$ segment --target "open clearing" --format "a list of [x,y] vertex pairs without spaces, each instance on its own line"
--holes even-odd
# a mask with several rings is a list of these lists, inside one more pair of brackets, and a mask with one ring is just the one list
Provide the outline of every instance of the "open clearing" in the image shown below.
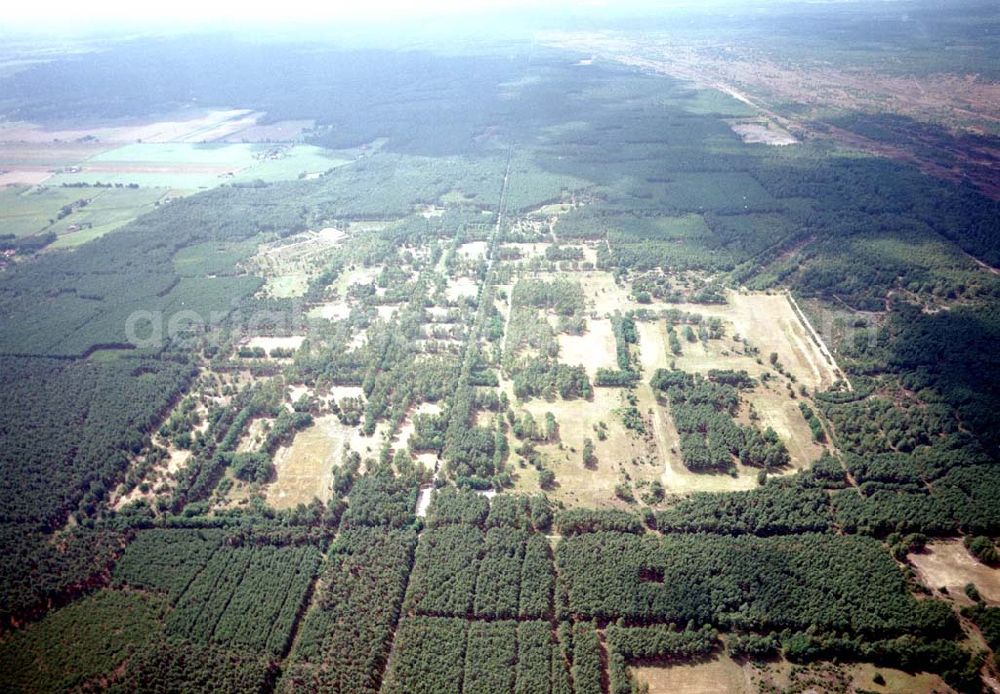
[[[624,505],[614,496],[614,487],[622,481],[622,470],[627,471],[633,481],[658,479],[661,471],[655,448],[647,440],[633,435],[625,428],[619,415],[615,411],[623,406],[621,390],[616,388],[595,388],[593,400],[556,400],[552,402],[537,399],[514,407],[515,411],[529,410],[537,423],[544,422],[545,412],[553,412],[559,428],[560,443],[535,444],[548,466],[555,473],[556,485],[548,494],[553,500],[561,501],[570,506],[590,506],[603,507]],[[536,493],[539,489],[536,469],[528,467],[515,467],[518,490]],[[589,468],[582,463],[582,449],[584,438],[589,438],[594,442],[597,464]],[[602,442],[596,434],[595,426],[602,422],[607,425],[607,438]],[[521,444],[511,434],[510,443],[512,451]],[[519,457],[512,453],[512,460]]]
[[[755,292],[728,292],[726,304],[676,304],[676,308],[688,312],[717,317],[730,324],[731,328],[726,332],[731,336],[738,335],[747,339],[751,346],[758,348],[761,356],[766,361],[770,353],[776,353],[781,364],[801,383],[813,390],[824,390],[840,377],[835,366],[830,364],[810,337],[784,294],[770,294]],[[679,368],[688,369],[678,360]],[[716,366],[707,368],[726,368]]]
[[335,415],[326,415],[316,418],[313,425],[297,433],[291,445],[280,448],[274,457],[276,479],[266,489],[268,503],[277,508],[293,508],[299,503],[309,503],[315,496],[325,503],[330,499],[332,491],[333,468],[341,464],[345,450],[349,448],[366,456],[376,450],[380,444],[385,427],[384,423],[376,430],[376,434],[370,438],[363,437],[357,427],[343,425]]
[[785,130],[779,127],[772,122],[765,120],[756,120],[752,121],[730,121],[730,127],[745,143],[752,144],[756,143],[774,146],[784,146],[798,143],[798,140]]
[[[736,464],[736,476],[720,473],[693,473],[684,466],[679,453],[679,438],[667,405],[658,404],[648,384],[656,369],[669,367],[673,361],[678,368],[695,373],[704,373],[711,369],[744,369],[756,377],[765,370],[752,358],[735,352],[741,347],[729,337],[720,340],[710,340],[706,343],[682,341],[682,356],[669,354],[665,320],[637,322],[643,379],[637,386],[640,409],[644,414],[651,410],[656,442],[665,465],[662,481],[669,494],[696,491],[736,491],[756,488],[759,469]],[[773,382],[769,385],[760,384],[752,391],[743,393],[745,424],[747,407],[751,404],[760,418],[758,424],[761,428],[770,426],[777,432],[788,448],[792,463],[787,474],[806,467],[822,453],[823,447],[812,440],[812,433],[798,406],[799,400],[791,399],[784,388]]]
[[639,682],[648,686],[650,694],[749,694],[756,691],[747,672],[731,659],[724,655],[707,662],[661,666],[644,666],[630,668]]
[[587,323],[587,332],[581,335],[558,334],[560,362],[573,366],[582,364],[585,368],[589,377],[593,380],[598,368],[616,369],[615,352],[615,339],[613,334],[610,319],[589,319]]
[[295,350],[299,349],[305,340],[305,336],[299,335],[298,336],[276,337],[265,337],[259,336],[251,338],[247,344],[252,348],[262,347],[269,355],[274,348]]
[[478,292],[478,286],[472,278],[466,277],[460,277],[456,279],[449,279],[445,292],[446,297],[451,301],[456,302],[464,298],[473,298],[477,296]]
[[475,261],[483,258],[487,252],[488,244],[484,241],[476,241],[462,244],[457,249],[458,254],[466,259]]
[[[851,679],[851,691],[864,691],[892,694],[929,694],[933,693],[946,694],[954,691],[939,675],[923,672],[913,674],[890,668],[879,667],[866,663],[849,666],[848,673]],[[881,674],[885,681],[884,685],[876,684],[873,680],[876,673]]]
[[[977,561],[966,549],[960,540],[943,540],[928,543],[923,553],[908,554],[908,560],[915,568],[917,576],[921,583],[933,591],[936,597],[947,597],[962,605],[971,605],[972,601],[964,594],[964,587],[969,583],[974,583],[983,599],[989,604],[1000,605],[1000,569],[992,568]],[[946,587],[947,596],[940,594],[940,587]]]

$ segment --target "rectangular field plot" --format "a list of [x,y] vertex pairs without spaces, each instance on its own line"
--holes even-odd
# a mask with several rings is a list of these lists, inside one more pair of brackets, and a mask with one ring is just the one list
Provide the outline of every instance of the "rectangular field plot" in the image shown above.
[[748,672],[726,655],[706,662],[692,663],[679,663],[668,665],[645,665],[631,668],[631,672],[635,680],[648,688],[649,694],[750,694],[757,691],[751,680]]
[[313,425],[297,433],[290,446],[281,447],[274,456],[276,478],[266,489],[268,503],[277,508],[293,508],[300,503],[309,503],[316,497],[325,503],[330,499],[332,492],[333,469],[340,464],[347,448],[365,454],[374,446],[386,424],[381,422],[373,438],[365,438],[358,428],[342,424],[334,414],[316,417]]
[[616,369],[615,339],[613,334],[610,319],[589,319],[587,323],[587,331],[581,335],[574,335],[562,333],[558,335],[559,351],[559,361],[570,366],[583,365],[590,379],[593,380],[599,368]]
[[[559,428],[559,442],[534,444],[555,476],[556,484],[546,493],[551,498],[573,506],[604,506],[618,504],[613,489],[621,480],[619,464],[624,464],[635,481],[660,478],[662,469],[654,442],[624,428],[620,411],[625,405],[620,388],[595,388],[592,399],[556,400],[551,402],[535,399],[515,408],[516,412],[523,410],[531,413],[536,422],[543,422],[547,412],[553,412]],[[539,491],[537,470],[530,466],[515,468],[517,490],[534,493]],[[588,466],[584,464],[581,453],[586,438],[592,439],[595,449],[595,461]],[[521,443],[511,435],[510,445],[513,452]],[[605,438],[600,440],[597,429],[605,430]]]
[[[727,336],[745,338],[751,346],[757,348],[765,365],[771,353],[777,354],[778,360],[788,372],[794,375],[798,383],[804,384],[812,390],[827,389],[838,377],[835,365],[828,362],[808,334],[785,295],[754,292],[728,292],[726,305],[678,304],[674,308],[708,317],[717,317],[729,324]],[[693,344],[689,361],[686,354],[677,359],[677,368],[699,372],[714,368],[745,368],[753,375],[761,369],[752,359],[742,360],[750,363],[725,366],[727,356],[708,350],[699,353],[698,346]]]

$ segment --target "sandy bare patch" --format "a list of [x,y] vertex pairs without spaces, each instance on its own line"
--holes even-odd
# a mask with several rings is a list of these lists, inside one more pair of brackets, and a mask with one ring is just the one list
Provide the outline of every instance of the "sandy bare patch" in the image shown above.
[[420,488],[416,507],[415,514],[418,517],[425,517],[430,504],[433,490],[433,486],[425,486]]
[[520,254],[522,260],[528,260],[532,258],[540,257],[544,258],[546,249],[552,244],[546,243],[523,243],[517,242],[515,243],[505,243],[503,247],[509,249],[516,249]]
[[[592,400],[557,400],[550,402],[535,400],[514,407],[515,411],[528,410],[540,425],[547,412],[552,412],[557,420],[562,448],[557,443],[536,445],[548,467],[555,473],[556,487],[547,495],[570,506],[623,506],[614,496],[614,488],[622,479],[621,468],[626,469],[634,481],[659,478],[662,468],[656,460],[656,451],[648,442],[625,429],[615,410],[623,406],[620,388],[596,388]],[[535,492],[539,490],[536,470],[530,466],[523,468],[515,465],[518,490]],[[597,465],[591,468],[585,467],[582,460],[582,447],[585,437],[594,442]],[[607,427],[607,439],[600,441],[594,427],[603,422]],[[521,444],[511,435],[510,442],[512,451]]]
[[266,489],[268,502],[277,508],[289,508],[301,503],[309,503],[314,496],[324,502],[328,501],[332,494],[333,468],[341,464],[346,448],[356,451],[364,458],[375,454],[384,439],[386,427],[384,423],[380,423],[373,437],[364,437],[357,427],[346,426],[334,415],[327,415],[316,418],[313,425],[297,433],[291,445],[280,448],[274,458],[276,478]]
[[623,311],[632,307],[626,289],[616,284],[613,277],[610,273],[602,271],[586,271],[579,276],[579,280],[584,289],[588,309],[600,316],[610,315],[617,311]]
[[[675,304],[674,308],[708,317],[717,317],[730,324],[727,335],[737,335],[747,338],[752,346],[757,347],[763,360],[767,363],[770,353],[776,353],[781,364],[801,383],[813,390],[827,389],[838,377],[837,371],[813,341],[784,294],[770,294],[755,292],[729,292],[727,305]],[[678,358],[678,367],[687,370],[704,358],[702,365],[708,368],[737,368],[718,365],[709,366],[715,359],[710,352],[699,351],[698,344],[683,343],[684,357],[692,357],[694,364]]]
[[275,348],[296,350],[299,349],[305,340],[305,336],[297,335],[299,336],[275,337],[267,337],[259,336],[251,338],[247,344],[252,348],[262,347],[268,354]]
[[328,392],[329,396],[339,402],[341,399],[351,397],[364,397],[364,392],[362,386],[345,386],[339,385],[337,386],[330,386]]
[[666,666],[645,666],[632,668],[633,675],[640,683],[648,685],[650,694],[749,694],[756,691],[748,673],[736,663],[726,656],[722,656],[710,661],[693,664],[678,664]]
[[273,420],[266,418],[257,418],[252,420],[241,437],[237,447],[237,452],[251,452],[260,450],[267,435],[267,430]]
[[357,266],[342,273],[339,277],[336,286],[340,294],[344,295],[349,287],[356,284],[368,285],[374,282],[380,271],[379,267],[363,267]]
[[914,566],[919,581],[942,597],[939,590],[942,586],[948,589],[947,597],[962,605],[971,605],[972,601],[964,593],[964,586],[970,582],[975,584],[981,596],[988,604],[1000,605],[1000,569],[992,568],[980,563],[969,553],[960,540],[945,540],[928,543],[924,552],[908,555],[908,560]]
[[798,143],[798,140],[789,133],[772,122],[765,120],[757,120],[753,121],[733,121],[729,123],[731,128],[745,143],[752,144],[756,143],[774,146],[783,146]]
[[791,472],[806,468],[822,454],[824,447],[813,440],[811,429],[802,414],[799,404],[800,400],[790,398],[786,390],[775,386],[768,388],[759,385],[753,391],[743,394],[744,399],[753,406],[760,418],[755,425],[762,429],[771,426],[788,448],[791,461]]
[[[881,667],[866,663],[845,666],[851,680],[851,691],[862,691],[898,694],[943,694],[955,692],[939,675],[924,672],[916,673],[908,673],[897,669]],[[885,681],[885,685],[879,685],[874,683],[873,679],[876,673],[881,674]]]
[[[758,469],[737,464],[734,476],[723,473],[693,473],[684,466],[680,455],[679,438],[667,405],[658,404],[648,383],[657,369],[668,368],[673,361],[678,368],[695,373],[704,373],[711,369],[744,369],[757,376],[765,369],[752,358],[734,352],[740,346],[725,340],[710,340],[707,345],[699,341],[692,343],[682,340],[683,355],[676,356],[669,352],[665,321],[637,322],[643,380],[635,387],[642,411],[651,410],[656,443],[665,465],[662,481],[670,494],[697,491],[734,491],[751,489],[757,486]],[[788,448],[792,463],[787,473],[809,466],[822,452],[823,447],[813,442],[811,431],[798,406],[799,400],[790,399],[784,387],[774,384],[768,387],[762,386],[742,395],[748,403],[752,403],[760,418],[756,426],[774,428]],[[750,423],[744,415],[742,423]]]
[[324,303],[314,307],[307,313],[308,317],[313,318],[319,318],[333,321],[336,320],[342,320],[348,317],[350,313],[350,308],[346,301],[339,300]]
[[563,363],[573,366],[582,364],[592,381],[598,368],[616,369],[616,347],[610,320],[606,319],[591,319],[587,321],[588,331],[582,335],[558,334],[559,352],[559,360]]
[[483,258],[487,252],[488,246],[487,242],[483,241],[477,241],[461,244],[457,249],[457,253],[465,259],[474,261]]
[[458,278],[449,278],[445,293],[446,297],[451,301],[458,301],[464,298],[473,298],[477,296],[478,292],[478,286],[472,278],[462,276]]
[[415,429],[413,422],[413,417],[418,414],[440,414],[442,410],[441,406],[436,403],[421,403],[411,410],[401,424],[399,429],[393,439],[393,447],[404,449],[408,447],[409,440]]

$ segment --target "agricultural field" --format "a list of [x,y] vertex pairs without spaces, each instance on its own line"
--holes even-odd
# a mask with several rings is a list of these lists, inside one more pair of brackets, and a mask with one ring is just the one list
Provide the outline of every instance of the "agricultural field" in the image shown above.
[[[30,54],[8,70],[0,49],[0,541],[8,556],[0,575],[0,668],[15,691],[510,692],[517,694],[625,694],[631,692],[977,692],[999,680],[1000,508],[998,383],[1000,207],[990,195],[813,133],[794,104],[765,102],[708,73],[728,59],[695,71],[690,47],[664,58],[651,29],[532,40],[412,46],[410,51],[271,41],[265,58],[254,41],[171,38],[72,54]],[[812,20],[862,11],[843,3],[809,10]],[[854,26],[839,32],[868,47],[867,34]],[[744,28],[750,38],[762,33],[760,17]]]

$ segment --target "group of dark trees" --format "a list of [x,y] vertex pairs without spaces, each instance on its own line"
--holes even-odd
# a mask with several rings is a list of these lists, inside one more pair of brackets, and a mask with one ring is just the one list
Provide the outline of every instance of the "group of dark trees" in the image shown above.
[[671,371],[660,369],[653,376],[651,384],[654,388],[665,393],[669,399],[675,424],[681,436],[681,453],[684,464],[693,471],[725,471],[732,468],[736,459],[742,464],[772,470],[788,466],[789,453],[774,430],[767,428],[762,432],[752,426],[738,424],[734,421],[740,402],[739,389],[752,387],[753,381],[744,373],[722,371],[710,373],[707,378],[675,370]]

